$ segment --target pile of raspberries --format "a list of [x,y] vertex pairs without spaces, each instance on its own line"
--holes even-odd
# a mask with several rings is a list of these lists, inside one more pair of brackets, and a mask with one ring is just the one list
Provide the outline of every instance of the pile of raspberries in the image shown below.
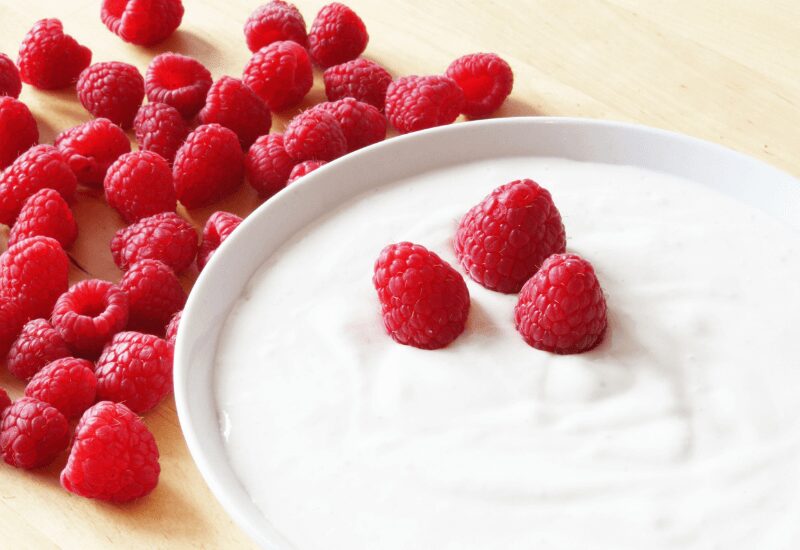
[[[37,21],[21,42],[17,64],[0,52],[0,223],[10,227],[8,248],[0,257],[0,351],[11,374],[26,382],[24,396],[12,402],[0,388],[0,455],[11,466],[30,469],[48,465],[70,449],[60,482],[67,491],[86,497],[122,503],[146,495],[157,486],[160,470],[156,440],[139,415],[152,409],[171,393],[174,340],[187,294],[178,276],[194,264],[199,272],[242,219],[222,210],[210,216],[201,235],[176,210],[206,207],[235,192],[245,180],[265,199],[329,161],[384,139],[391,124],[400,134],[451,123],[462,114],[477,119],[494,113],[511,92],[514,77],[508,64],[495,54],[476,53],[456,59],[442,75],[393,77],[384,67],[362,56],[369,38],[363,21],[349,7],[335,2],[321,8],[309,30],[296,6],[276,0],[257,8],[243,25],[246,44],[253,54],[240,77],[213,76],[199,60],[172,51],[153,58],[144,76],[127,62],[92,63],[92,52],[67,33],[58,18]],[[110,244],[111,255],[124,274],[118,283],[89,278],[69,286],[69,250],[80,234],[71,207],[80,185],[103,190],[107,202],[128,226],[118,231]],[[103,0],[100,14],[103,25],[126,42],[149,47],[168,38],[181,24],[185,8],[180,0]],[[28,107],[18,99],[23,82],[44,91],[75,87],[77,98],[94,119],[59,133],[53,144],[39,144],[38,126]],[[297,114],[282,133],[270,133],[273,112],[296,109],[314,84],[314,65],[322,69],[327,101]],[[133,131],[138,149],[133,151],[127,130]]]

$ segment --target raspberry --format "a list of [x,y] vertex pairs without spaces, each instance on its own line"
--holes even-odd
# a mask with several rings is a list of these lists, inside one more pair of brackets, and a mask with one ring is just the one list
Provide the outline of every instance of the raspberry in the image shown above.
[[453,123],[460,113],[463,105],[463,93],[456,83],[448,77],[438,76],[412,76],[402,77],[392,82],[387,89],[385,110],[387,119],[400,133],[407,133],[433,127]]
[[242,218],[231,213],[222,211],[218,211],[211,215],[204,226],[201,243],[199,249],[197,260],[198,271],[202,271],[216,250],[242,222]]
[[607,327],[607,308],[605,298],[592,266],[589,262],[575,254],[556,254],[549,257],[542,265],[540,270],[523,286],[514,312],[516,327],[528,344],[535,348],[560,354],[582,353],[596,347],[602,339]]
[[63,339],[47,320],[39,318],[30,321],[23,327],[21,332],[12,345],[7,358],[8,369],[13,375],[22,380],[28,380],[49,363],[58,359],[69,356],[70,352]]
[[128,224],[158,213],[175,211],[177,205],[171,169],[168,163],[158,154],[148,151],[137,151],[123,155],[109,168],[104,184],[106,200],[111,207],[118,211]]
[[124,405],[105,401],[96,404],[85,412],[78,423],[72,448],[66,466],[60,475],[61,485],[68,491],[84,497],[116,502],[126,502],[149,494],[157,485],[160,472],[158,448],[152,434],[140,418]]
[[111,242],[111,250],[114,261],[119,268],[125,271],[134,263],[147,259],[158,260],[170,267],[176,273],[180,273],[187,269],[195,259],[198,247],[198,236],[193,226],[175,213],[169,212],[151,216],[117,232]]
[[10,348],[20,332],[27,318],[27,316],[19,300],[14,296],[10,296],[6,290],[0,286],[0,356],[6,353]]
[[338,101],[321,103],[314,109],[321,109],[333,115],[339,123],[346,139],[348,153],[378,142],[385,138],[387,125],[385,117],[372,105],[350,98],[346,98]]
[[240,80],[225,76],[215,83],[209,91],[204,108],[199,113],[200,121],[204,124],[217,123],[234,131],[237,135],[243,148],[247,149],[258,137],[268,133],[272,123],[270,111],[264,101]]
[[136,114],[143,101],[145,93],[144,86],[144,81],[137,68],[129,64],[118,62],[105,62],[92,65],[83,71],[80,76],[77,85],[78,96],[82,105],[95,117],[104,117],[125,129],[131,128]]
[[477,53],[463,56],[452,62],[446,71],[446,75],[454,80],[464,92],[465,100],[462,111],[465,115],[475,118],[486,117],[498,109],[511,92],[514,78],[511,67],[501,58],[495,54],[489,53]]
[[461,275],[439,256],[422,246],[407,242],[385,246],[375,264],[373,281],[381,306],[384,325],[389,335],[398,343],[424,349],[436,349],[445,347],[458,337],[464,330],[470,306],[470,299],[467,287]]
[[313,22],[308,36],[309,46],[309,51],[314,59],[321,67],[325,68],[352,60],[358,57],[366,48],[369,38],[365,25],[358,15],[345,5],[335,2],[322,7]]
[[0,388],[0,415],[2,415],[2,412],[12,404],[11,400],[7,393],[4,389]]
[[102,187],[105,176],[109,166],[122,155],[131,151],[130,141],[124,131],[118,126],[106,118],[98,118],[72,128],[58,135],[54,145],[62,154],[75,175],[79,183],[93,187]]
[[312,108],[301,113],[294,117],[287,127],[284,136],[284,145],[287,153],[297,161],[312,160],[319,160],[330,161],[347,153],[347,142],[341,126],[334,116],[320,109]]
[[9,238],[9,245],[13,245],[26,239],[36,236],[50,237],[58,241],[63,248],[67,248],[72,245],[77,237],[78,228],[69,206],[59,193],[51,189],[42,189],[29,197],[25,202],[11,230]]
[[287,185],[292,183],[322,166],[328,163],[324,161],[311,160],[302,162],[294,166],[289,177]]
[[198,113],[205,103],[207,94],[212,84],[212,75],[204,65],[194,58],[171,52],[166,52],[155,57],[148,66],[145,83],[148,101],[152,103],[164,103],[173,107],[186,119],[190,119]]
[[117,286],[109,282],[96,279],[87,279],[77,283],[59,297],[53,309],[51,323],[74,353],[84,357],[94,358],[100,353],[106,343],[118,332],[124,329],[128,321],[129,307],[127,294]]
[[70,438],[68,422],[64,415],[54,407],[35,398],[23,397],[4,410],[0,427],[0,448],[5,462],[15,467],[27,469],[32,469],[44,466],[50,463],[63,451],[68,447]]
[[387,88],[392,81],[392,77],[387,70],[378,64],[368,59],[360,58],[325,69],[323,76],[326,94],[329,101],[334,101],[350,97],[369,104],[382,111],[384,107]]
[[270,197],[285,187],[294,164],[294,160],[286,153],[282,134],[269,134],[260,137],[250,148],[245,159],[246,176],[249,183],[258,193],[262,197]]
[[66,254],[58,242],[51,238],[38,236],[22,241],[10,247],[0,258],[0,289],[17,301],[24,314],[23,323],[29,319],[41,317],[48,317],[56,300],[68,287],[69,262]]
[[184,8],[180,0],[104,0],[101,9],[101,20],[109,30],[127,42],[143,46],[150,46],[161,42],[170,36],[180,25],[184,12]]
[[97,380],[93,370],[93,364],[87,360],[70,357],[65,357],[49,363],[33,377],[25,389],[25,396],[35,398],[56,408],[68,419],[77,418],[95,402]]
[[21,80],[35,87],[48,90],[64,88],[75,83],[83,70],[91,64],[92,54],[90,49],[81,45],[71,36],[64,34],[62,22],[57,19],[44,19],[37,22],[25,36],[20,47],[18,63]]
[[134,128],[136,137],[140,150],[147,150],[158,154],[171,164],[177,151],[183,143],[189,132],[189,128],[179,112],[173,107],[164,103],[148,103],[140,108],[134,120]]
[[0,223],[12,225],[26,199],[41,189],[50,188],[60,193],[65,200],[70,201],[74,198],[77,185],[76,177],[58,150],[49,145],[37,145],[28,150],[15,160],[11,166],[0,175]]
[[121,288],[128,293],[129,301],[129,316],[128,329],[142,331],[160,335],[164,334],[165,328],[174,313],[182,309],[186,301],[187,295],[176,275],[168,266],[157,260],[141,260],[130,267],[123,277],[120,284]]
[[240,185],[244,176],[244,156],[237,136],[233,131],[218,124],[201,125],[189,135],[185,142],[177,152],[173,166],[174,183],[178,200],[187,208],[197,208],[211,204],[234,192]]
[[271,111],[281,111],[298,104],[311,89],[313,82],[313,74],[310,60],[305,49],[294,41],[280,41],[272,43],[256,52],[246,64],[243,74],[243,82],[262,98]]
[[182,315],[183,310],[176,313],[171,319],[168,325],[167,325],[165,337],[166,341],[174,348]]
[[98,399],[123,403],[134,412],[141,414],[153,408],[172,391],[173,350],[166,341],[153,335],[134,332],[124,332],[115,336],[105,349],[96,366]]
[[9,96],[13,98],[18,98],[21,92],[22,85],[18,69],[14,62],[6,55],[0,52],[0,96]]
[[274,42],[290,40],[296,42],[306,48],[308,44],[305,21],[298,9],[292,4],[279,0],[273,0],[259,7],[250,15],[245,24],[244,31],[248,47],[252,53]]
[[0,97],[0,170],[4,169],[29,148],[38,143],[39,137],[38,126],[28,107],[23,103],[11,97]]
[[454,243],[455,251],[460,262],[471,278],[488,289],[506,293],[517,293],[523,285],[539,268],[544,260],[551,255],[564,252],[566,244],[566,235],[560,214],[549,192],[530,179],[512,181],[495,189],[480,203],[468,211],[459,223]]

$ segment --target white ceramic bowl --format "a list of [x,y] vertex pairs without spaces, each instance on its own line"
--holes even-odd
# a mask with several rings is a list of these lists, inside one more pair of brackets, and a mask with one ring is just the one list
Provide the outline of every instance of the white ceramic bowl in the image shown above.
[[234,520],[264,548],[284,550],[290,547],[252,501],[229,465],[219,426],[213,388],[213,373],[218,336],[229,311],[255,270],[295,232],[349,198],[368,189],[443,166],[508,156],[534,156],[561,157],[581,161],[631,165],[687,178],[748,202],[800,229],[800,184],[794,178],[768,165],[718,145],[656,129],[604,121],[543,117],[503,119],[457,124],[392,139],[347,156],[317,170],[266,202],[221,246],[195,285],[186,307],[178,337],[175,360],[175,396],[180,422],[192,455],[208,485]]

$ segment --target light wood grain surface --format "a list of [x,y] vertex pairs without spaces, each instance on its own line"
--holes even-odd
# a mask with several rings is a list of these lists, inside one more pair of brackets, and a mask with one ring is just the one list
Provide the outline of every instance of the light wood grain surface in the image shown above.
[[[438,73],[459,54],[493,50],[507,59],[516,73],[515,92],[497,116],[552,115],[594,117],[637,122],[677,131],[720,143],[752,155],[800,176],[800,2],[793,0],[512,0],[501,2],[478,0],[349,0],[349,4],[363,17],[371,36],[366,55],[384,64],[394,75]],[[119,507],[74,497],[61,490],[57,479],[66,457],[42,471],[28,472],[0,466],[0,547],[9,548],[134,548],[240,548],[252,545],[213,498],[191,460],[181,434],[172,399],[145,416],[161,448],[162,478],[157,490],[146,499]],[[71,34],[94,51],[94,61],[120,60],[135,64],[143,72],[153,55],[170,49],[197,57],[210,68],[214,76],[239,75],[249,55],[240,29],[258,0],[184,0],[187,12],[181,29],[166,42],[150,50],[125,44],[105,29],[99,18],[99,0],[0,0],[0,50],[14,57],[23,34],[41,17],[59,17]],[[82,191],[74,208],[82,234],[71,252],[92,276],[117,281],[121,276],[111,259],[107,243],[121,223],[95,192]],[[31,108],[38,120],[42,142],[51,142],[57,133],[89,118],[70,90],[46,94],[26,86],[21,97]],[[259,203],[248,187],[213,208],[183,213],[200,226],[213,210],[224,209],[246,215]],[[15,397],[22,394],[22,385],[1,368],[0,383]],[[309,23],[324,1],[300,0],[296,2]],[[324,100],[320,74],[304,105]],[[278,132],[297,109],[278,116],[273,127]],[[8,229],[0,228],[0,250],[4,249]],[[72,281],[87,276],[73,269]],[[194,273],[183,279],[189,289]]]

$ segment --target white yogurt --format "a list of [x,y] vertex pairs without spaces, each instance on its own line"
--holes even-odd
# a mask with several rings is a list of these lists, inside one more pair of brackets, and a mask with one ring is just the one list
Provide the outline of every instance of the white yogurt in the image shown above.
[[[361,195],[292,239],[258,271],[228,319],[219,344],[216,373],[217,399],[229,457],[236,473],[260,509],[298,550],[641,549],[797,549],[800,544],[800,244],[797,233],[749,206],[688,181],[633,168],[549,159],[509,158],[427,173]],[[512,325],[516,297],[492,292],[467,279],[472,302],[467,330],[445,350],[425,351],[396,344],[384,332],[371,279],[373,262],[384,245],[405,239],[427,246],[459,269],[450,243],[460,216],[498,185],[525,176],[550,189],[567,228],[568,248],[592,261],[608,297],[610,331],[601,347],[583,355],[557,356],[527,346]]]

